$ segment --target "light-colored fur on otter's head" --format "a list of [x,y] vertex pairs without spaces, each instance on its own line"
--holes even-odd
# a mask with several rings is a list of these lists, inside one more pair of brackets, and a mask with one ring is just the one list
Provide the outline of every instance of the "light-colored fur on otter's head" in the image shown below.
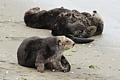
[[62,50],[67,50],[73,48],[73,47],[75,44],[75,42],[68,38],[64,36],[57,36],[57,40],[59,41],[59,48]]
[[94,25],[98,27],[99,26],[103,29],[104,24],[103,20],[98,12],[94,10],[92,14],[93,19],[93,23],[96,24]]
[[92,17],[102,21],[102,19],[99,13],[95,10],[94,10],[92,14]]
[[34,14],[39,12],[40,10],[40,8],[39,7],[35,7],[30,9],[24,14]]

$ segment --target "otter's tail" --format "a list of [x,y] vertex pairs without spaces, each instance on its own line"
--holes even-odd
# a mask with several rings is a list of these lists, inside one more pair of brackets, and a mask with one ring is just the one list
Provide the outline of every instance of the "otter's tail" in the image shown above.
[[76,37],[72,36],[65,36],[68,37],[74,41],[76,43],[82,44],[83,43],[89,43],[95,40],[93,39],[81,38]]

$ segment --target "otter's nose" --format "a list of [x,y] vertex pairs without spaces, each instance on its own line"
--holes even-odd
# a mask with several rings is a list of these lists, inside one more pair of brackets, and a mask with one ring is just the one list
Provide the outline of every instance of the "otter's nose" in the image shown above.
[[97,13],[96,9],[95,11],[94,9],[93,13]]
[[75,44],[74,42],[73,47]]

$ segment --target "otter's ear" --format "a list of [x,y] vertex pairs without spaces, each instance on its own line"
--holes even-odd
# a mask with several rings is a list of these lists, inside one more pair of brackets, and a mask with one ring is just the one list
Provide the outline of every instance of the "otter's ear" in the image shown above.
[[58,45],[62,45],[61,40],[58,40]]

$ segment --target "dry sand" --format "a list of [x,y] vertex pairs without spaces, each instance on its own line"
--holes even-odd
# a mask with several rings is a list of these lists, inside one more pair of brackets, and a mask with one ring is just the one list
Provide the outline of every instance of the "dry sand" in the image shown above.
[[[88,1],[90,0],[76,0],[72,1],[66,0],[46,0],[42,1],[38,0],[0,0],[0,80],[120,80],[120,28],[120,16],[119,5],[120,1],[119,0],[113,1],[115,0],[104,1],[106,0],[99,0],[101,1],[94,0]],[[46,10],[54,8],[63,6],[63,7],[71,9],[76,9],[80,11],[85,11],[92,12],[93,10],[97,10],[101,15],[102,16],[105,23],[105,27],[104,30],[103,35],[94,37],[95,41],[91,43],[87,44],[76,44],[74,48],[70,50],[69,50],[64,53],[70,63],[72,67],[71,71],[67,73],[59,72],[44,71],[46,72],[44,73],[40,73],[35,70],[37,69],[23,67],[19,65],[18,66],[17,60],[16,53],[19,46],[23,39],[27,37],[37,35],[35,36],[45,37],[52,36],[51,31],[47,30],[34,29],[32,28],[26,27],[23,21],[24,12],[30,8],[34,7],[38,6],[42,9],[46,9]],[[98,66],[94,68],[96,69],[90,68],[88,67],[91,65]]]

